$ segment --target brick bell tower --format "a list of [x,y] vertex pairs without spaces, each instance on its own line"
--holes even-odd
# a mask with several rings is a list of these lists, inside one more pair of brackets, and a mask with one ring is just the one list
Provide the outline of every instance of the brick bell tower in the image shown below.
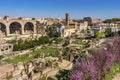
[[65,21],[67,27],[68,25],[69,27],[70,16],[69,12],[68,14],[67,12],[65,16],[66,20],[65,18],[66,22]]

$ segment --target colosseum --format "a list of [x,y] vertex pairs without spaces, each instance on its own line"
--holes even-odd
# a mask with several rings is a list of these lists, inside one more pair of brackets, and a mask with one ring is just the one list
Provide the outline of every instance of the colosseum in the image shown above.
[[1,30],[3,35],[5,36],[9,36],[17,34],[22,34],[20,35],[27,34],[34,34],[32,33],[36,34],[36,21],[33,17],[33,19],[28,19],[18,18],[10,19],[9,16],[5,16],[4,18],[0,19],[0,30]]

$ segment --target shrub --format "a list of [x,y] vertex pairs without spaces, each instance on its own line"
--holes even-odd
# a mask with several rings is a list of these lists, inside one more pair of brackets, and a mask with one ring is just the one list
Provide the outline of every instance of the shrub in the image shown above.
[[119,64],[120,58],[119,60],[120,56],[120,37],[117,37],[107,45],[107,49],[106,50],[102,49],[103,50],[98,50],[94,53],[92,57],[85,59],[80,59],[76,65],[75,63],[75,67],[74,65],[72,72],[73,71],[72,75],[70,76],[70,80],[104,80],[104,79],[107,73],[108,74],[110,72],[111,68],[115,63]]
[[104,38],[105,36],[106,35],[102,32],[97,32],[96,31],[95,36],[97,39]]
[[105,36],[108,37],[112,37],[116,34],[113,32],[112,32],[111,28],[107,28],[105,32]]
[[13,50],[15,51],[24,50],[35,47],[36,46],[49,43],[50,42],[49,37],[45,36],[40,37],[38,40],[33,40],[25,41],[24,43],[16,44],[14,45]]
[[67,39],[67,42],[66,40],[62,46],[65,47],[69,45],[69,41]]

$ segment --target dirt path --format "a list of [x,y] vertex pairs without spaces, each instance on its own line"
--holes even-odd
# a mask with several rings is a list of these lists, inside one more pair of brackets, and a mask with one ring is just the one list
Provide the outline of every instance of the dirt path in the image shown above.
[[120,80],[120,72],[119,74],[118,72],[112,80]]

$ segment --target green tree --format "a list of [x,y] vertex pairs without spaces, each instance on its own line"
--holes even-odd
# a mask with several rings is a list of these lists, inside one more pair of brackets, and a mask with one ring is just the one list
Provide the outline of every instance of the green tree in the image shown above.
[[62,46],[65,47],[69,45],[70,43],[67,39],[63,44]]
[[115,35],[114,31],[113,33],[111,29],[112,28],[107,28],[105,32],[105,36],[107,37],[111,37]]
[[57,25],[58,24],[53,23],[55,24],[51,24],[53,25],[47,27],[46,30],[47,33],[49,37],[60,37],[61,33],[56,31]]
[[97,39],[104,38],[105,37],[105,33],[101,32],[97,32],[96,31],[95,36]]
[[111,19],[107,19],[102,22],[106,23],[110,23],[120,21],[120,18],[113,18]]
[[62,70],[58,72],[60,73],[56,75],[57,80],[70,80],[70,78],[69,78],[72,72],[68,70]]

